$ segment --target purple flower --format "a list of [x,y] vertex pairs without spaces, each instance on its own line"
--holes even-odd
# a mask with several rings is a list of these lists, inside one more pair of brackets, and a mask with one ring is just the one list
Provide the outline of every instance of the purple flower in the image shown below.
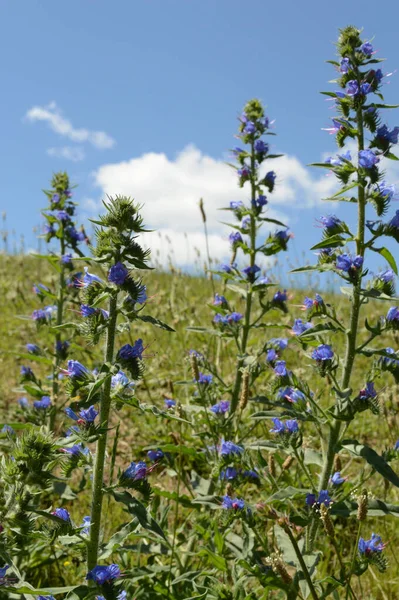
[[359,164],[359,166],[365,169],[370,169],[374,167],[379,161],[380,160],[378,156],[374,153],[374,151],[370,149],[365,149],[367,150],[360,150],[358,154]]
[[389,283],[393,281],[394,279],[394,274],[392,270],[390,269],[386,269],[386,270],[379,273],[378,272],[377,278],[385,283]]
[[83,519],[83,521],[81,525],[83,528],[81,532],[84,535],[88,535],[90,530],[91,521],[91,517],[89,516],[84,516]]
[[324,302],[322,297],[318,294],[316,294],[314,299],[310,298],[306,296],[303,303],[302,308],[304,310],[309,310],[324,305]]
[[102,284],[103,283],[101,279],[97,276],[89,273],[88,268],[89,267],[84,267],[85,275],[84,273],[83,279],[80,283],[80,287],[84,287],[85,288],[89,286],[90,285],[98,283]]
[[129,479],[136,481],[144,479],[147,475],[147,467],[145,462],[141,461],[135,463],[131,462],[130,466],[124,471],[123,476],[124,478]]
[[359,51],[369,58],[374,52],[374,50],[372,44],[369,42],[365,42],[360,46]]
[[128,378],[124,372],[120,370],[117,374],[112,376],[111,381],[111,387],[119,389],[133,386],[133,383],[130,383]]
[[269,340],[269,344],[276,348],[280,350],[284,350],[287,348],[288,344],[288,340],[285,338],[273,338]]
[[389,323],[398,323],[399,321],[399,308],[397,307],[391,307],[388,311],[387,315],[386,316],[386,321]]
[[274,424],[274,426],[271,430],[270,428],[270,432],[279,434],[283,434],[286,430],[284,423],[279,419],[277,418],[273,418],[272,420]]
[[369,556],[375,553],[379,553],[383,551],[386,544],[382,543],[382,540],[380,536],[374,533],[372,533],[370,540],[365,540],[364,538],[360,537],[358,545],[358,550],[360,554],[364,554],[365,556]]
[[65,408],[65,412],[68,417],[74,420],[79,424],[85,424],[85,425],[93,423],[98,414],[98,412],[93,405],[86,409],[81,409],[78,415],[69,407]]
[[197,381],[198,384],[206,385],[210,385],[212,383],[213,377],[211,374],[204,374],[200,372],[199,374],[199,378]]
[[72,240],[77,241],[83,241],[87,238],[86,237],[85,233],[82,231],[77,231],[75,227],[73,225],[69,225],[65,230]]
[[35,344],[28,343],[27,345],[26,343],[26,348],[28,352],[35,355],[39,355],[40,353],[40,348]]
[[273,301],[276,303],[280,304],[286,302],[288,297],[287,292],[286,290],[283,291],[279,290],[274,294],[273,299]]
[[265,195],[259,195],[257,199],[253,201],[252,202],[253,205],[255,205],[255,207],[260,208],[260,209],[268,203],[267,198]]
[[15,432],[13,428],[7,424],[5,424],[2,428],[0,432],[1,433],[12,435],[15,435]]
[[23,378],[27,379],[27,378],[31,379],[35,377],[34,376],[32,369],[30,367],[22,366],[21,365],[20,373]]
[[165,397],[164,402],[167,408],[172,408],[176,406],[176,404],[175,400],[167,398],[166,399]]
[[267,276],[262,276],[264,277],[260,277],[257,281],[257,285],[266,285],[271,283],[271,279]]
[[95,308],[85,304],[82,304],[80,307],[80,312],[82,316],[86,318],[94,315],[97,314],[98,310],[98,309]]
[[33,404],[34,408],[39,409],[46,409],[50,407],[52,405],[51,400],[49,396],[42,396],[41,400],[34,401]]
[[26,397],[22,397],[18,399],[18,403],[21,408],[24,409],[28,408],[30,404],[29,403],[28,399]]
[[242,472],[242,476],[246,478],[251,479],[259,480],[259,474],[254,470],[246,470]]
[[319,493],[317,500],[316,501],[316,496],[313,494],[308,494],[306,497],[306,503],[308,506],[319,505],[323,504],[327,507],[329,507],[332,502],[332,501],[327,490],[321,490]]
[[353,258],[347,254],[342,254],[337,256],[336,263],[336,268],[345,272],[349,273],[357,270],[362,267],[363,263],[363,257],[358,255]]
[[101,566],[97,565],[90,571],[88,573],[86,577],[87,580],[92,580],[98,584],[101,585],[108,583],[120,577],[120,570],[118,564],[112,564],[108,566]]
[[244,203],[241,201],[231,201],[230,204],[230,208],[233,210],[239,210],[244,208]]
[[350,69],[352,68],[349,58],[342,58],[340,64],[339,71],[344,74],[347,74]]
[[217,294],[219,293],[215,293],[214,302],[213,300],[213,305],[218,306],[220,306],[227,305],[227,301],[225,297],[222,295]]
[[252,265],[245,268],[242,271],[243,274],[246,275],[249,280],[254,280],[254,277],[255,279],[257,273],[260,272],[261,268],[256,265]]
[[302,319],[296,319],[292,328],[292,333],[297,336],[301,335],[303,333],[313,327],[313,324],[310,322],[304,323]]
[[376,185],[376,190],[380,196],[387,200],[387,201],[391,201],[394,196],[395,196],[396,190],[395,185],[392,185],[394,184],[388,185],[384,180]]
[[38,295],[43,295],[43,292],[50,292],[49,288],[43,284],[39,283],[40,284],[34,284],[32,290],[33,288],[34,293]]
[[347,87],[348,85],[346,92],[348,96],[355,96],[359,94],[359,85],[357,81],[355,80],[351,80],[347,82]]
[[333,359],[334,355],[334,353],[330,345],[322,344],[321,343],[312,353],[312,358],[317,361],[319,362],[323,362],[328,361]]
[[55,215],[57,219],[63,222],[66,222],[70,220],[70,215],[64,210],[58,210],[60,211],[56,211]]
[[67,264],[71,264],[72,262],[72,254],[63,254],[65,255],[61,256],[61,263],[66,265]]
[[342,223],[342,222],[339,218],[334,215],[329,215],[325,216],[320,216],[319,221],[323,226],[326,230],[333,229]]
[[399,449],[399,439],[398,439],[395,444],[394,448],[397,452]]
[[274,370],[275,374],[281,377],[284,377],[288,375],[288,371],[286,367],[286,361],[282,360],[275,362]]
[[241,510],[245,508],[245,501],[241,499],[235,498],[233,498],[227,495],[226,494],[223,498],[222,506],[224,509],[231,510]]
[[340,472],[336,472],[332,475],[331,479],[331,483],[336,486],[343,484],[346,480],[346,478],[341,477],[341,476]]
[[222,440],[219,449],[219,453],[221,457],[225,458],[225,457],[237,455],[237,456],[241,455],[244,451],[243,447],[236,444],[230,441],[228,441]]
[[267,172],[264,179],[264,183],[271,193],[273,190],[275,183],[276,178],[276,174],[274,171],[271,171]]
[[237,264],[234,262],[230,264],[224,264],[222,263],[219,268],[222,271],[229,274],[232,273],[233,270],[237,268]]
[[365,388],[360,391],[359,394],[359,399],[364,400],[372,399],[377,397],[377,393],[374,386],[374,382],[367,382]]
[[294,419],[288,420],[284,422],[277,418],[273,418],[274,427],[269,431],[272,433],[276,433],[280,435],[287,434],[296,434],[299,430],[298,422]]
[[304,394],[299,390],[290,386],[285,387],[287,388],[280,388],[280,389],[277,394],[280,399],[284,399],[292,403],[300,402],[301,401],[305,401],[306,398]]
[[244,128],[244,133],[251,135],[256,132],[256,124],[251,121],[247,121]]
[[158,449],[156,450],[149,450],[147,453],[147,455],[150,461],[155,462],[160,460],[164,457],[164,453],[162,450]]
[[88,454],[89,452],[88,448],[84,448],[84,446],[80,443],[76,444],[69,448],[62,448],[61,450],[64,454],[68,454],[72,456],[78,456],[81,454]]
[[398,144],[399,127],[395,127],[391,130],[389,130],[387,126],[385,124],[378,128],[376,133],[377,137],[381,138],[391,144]]
[[230,406],[230,402],[228,401],[220,401],[220,402],[210,407],[210,410],[215,414],[224,414],[229,411]]
[[229,240],[232,246],[235,247],[237,244],[242,243],[243,243],[243,239],[240,233],[241,232],[236,231],[229,234]]
[[266,358],[266,362],[274,362],[278,357],[278,355],[275,349],[274,348],[267,350]]
[[268,153],[269,149],[269,145],[267,144],[263,141],[259,139],[255,141],[254,148],[256,153],[263,156]]
[[51,514],[63,520],[63,521],[70,522],[70,516],[69,511],[63,508],[56,508]]
[[115,284],[120,286],[124,284],[126,279],[128,278],[129,272],[125,265],[120,262],[118,262],[110,268],[108,276],[108,281]]
[[67,364],[67,370],[62,371],[72,379],[79,380],[83,380],[87,378],[90,373],[88,369],[78,361],[74,360],[69,360]]
[[395,355],[395,358],[391,358],[384,356],[383,355],[380,359],[380,363],[383,365],[397,367],[399,366],[399,362],[396,358],[396,353],[394,349],[390,347],[386,347],[388,348],[385,348],[385,352],[391,355]]
[[390,220],[389,225],[391,227],[397,229],[399,229],[399,209],[397,212],[396,210],[395,216]]
[[141,338],[137,339],[132,347],[129,343],[125,345],[118,351],[117,358],[127,361],[137,358],[139,358],[141,361],[144,350],[143,342]]
[[227,467],[227,468],[221,471],[219,476],[220,480],[226,480],[231,481],[237,478],[238,474],[238,472],[236,468],[232,467]]
[[243,181],[248,179],[250,177],[251,173],[251,172],[250,168],[244,165],[242,168],[237,170],[237,173],[238,175]]
[[51,202],[55,204],[59,202],[60,198],[60,195],[58,193],[54,193],[51,199]]

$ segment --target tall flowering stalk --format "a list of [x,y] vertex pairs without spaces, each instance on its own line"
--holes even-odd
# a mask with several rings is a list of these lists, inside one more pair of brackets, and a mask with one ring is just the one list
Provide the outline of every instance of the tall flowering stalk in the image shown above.
[[[384,104],[381,89],[385,76],[381,69],[375,69],[373,65],[379,62],[371,43],[360,38],[360,31],[350,26],[341,32],[337,45],[339,60],[331,62],[340,73],[337,83],[342,89],[325,93],[333,98],[338,115],[332,119],[333,127],[329,130],[335,134],[339,149],[349,140],[356,142],[356,154],[353,158],[350,151],[342,151],[336,156],[329,159],[322,165],[335,174],[343,187],[330,200],[357,202],[357,230],[354,234],[347,225],[335,216],[323,217],[324,232],[323,241],[313,248],[320,251],[319,265],[314,268],[320,271],[332,269],[351,286],[347,292],[351,299],[350,321],[346,330],[346,351],[339,385],[334,375],[332,379],[337,399],[330,430],[320,482],[320,489],[326,489],[332,473],[334,458],[339,447],[342,418],[342,399],[349,390],[356,357],[367,352],[364,348],[387,327],[387,322],[381,321],[376,328],[367,327],[372,334],[365,344],[357,347],[360,312],[362,305],[370,298],[387,300],[394,293],[393,280],[397,269],[395,261],[389,250],[375,243],[384,234],[398,239],[395,217],[386,225],[380,221],[366,221],[366,207],[373,207],[379,218],[388,211],[395,189],[383,180],[383,172],[378,168],[383,158],[396,159],[390,149],[398,140],[399,127],[390,130],[381,121],[380,111],[393,107]],[[376,252],[386,259],[391,267],[364,285],[364,279],[369,272],[365,267],[366,251]],[[376,397],[373,384],[367,384],[363,399],[371,401]],[[355,254],[349,254],[341,248],[352,242],[355,247]],[[312,531],[311,541],[317,525],[315,521]],[[357,196],[345,196],[349,191]],[[367,229],[372,236],[366,239]]]

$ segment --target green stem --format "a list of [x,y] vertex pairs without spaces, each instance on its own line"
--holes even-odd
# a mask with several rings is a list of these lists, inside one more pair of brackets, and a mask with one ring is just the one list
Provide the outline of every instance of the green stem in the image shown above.
[[309,572],[305,563],[301,552],[294,536],[289,527],[285,527],[284,530],[290,538],[291,543],[293,547],[304,576],[308,584],[311,595],[314,600],[319,600],[317,593],[315,589]]
[[[244,358],[246,350],[251,323],[252,295],[253,297],[252,286],[251,282],[248,287],[246,299],[246,306],[244,320],[241,343],[241,354],[236,369],[236,377],[233,389],[230,410],[231,415],[236,411],[239,401],[242,378],[242,368],[244,364]],[[254,214],[251,212],[250,233],[250,265],[252,268],[255,264],[256,254],[256,222]],[[255,171],[255,155],[254,144],[252,141],[251,146],[251,201],[255,199],[256,194]]]
[[[96,566],[97,562],[101,522],[105,458],[107,442],[108,423],[111,403],[111,377],[108,377],[104,383],[100,411],[100,423],[104,431],[100,436],[97,442],[92,498],[90,536],[87,553],[87,565],[89,571]],[[109,319],[104,360],[109,364],[113,361],[115,336],[117,317],[117,292],[110,297],[109,310]]]
[[310,485],[313,492],[313,493],[317,495],[317,491],[313,482],[313,480],[309,471],[306,466],[302,457],[296,448],[293,448],[293,451],[296,458],[305,475],[308,480]]
[[[60,330],[56,329],[55,340],[54,356],[52,368],[52,394],[53,408],[50,414],[49,426],[51,431],[54,431],[56,419],[59,388],[58,380],[60,360],[60,355],[56,348],[61,339],[61,335]],[[61,259],[60,261],[60,268],[58,290],[56,325],[59,326],[63,324],[64,297],[65,283],[65,268]],[[65,253],[65,249],[64,228],[62,223],[61,227],[62,229],[60,241],[60,246],[61,258]]]
[[[347,335],[347,340],[345,360],[341,383],[341,389],[345,391],[349,386],[356,353],[356,343],[357,337],[359,316],[361,304],[361,284],[362,278],[359,276],[353,286],[352,306],[350,320],[350,326]],[[331,427],[323,469],[320,481],[320,489],[327,489],[332,470],[338,442],[340,437],[341,425],[340,420],[336,420]],[[365,250],[365,207],[366,203],[364,185],[363,180],[358,171],[357,182],[358,180],[358,228],[356,240],[356,248],[357,254],[363,257]],[[358,144],[358,151],[364,150],[364,138],[362,105],[357,110]],[[310,534],[311,543],[313,543],[319,522],[315,520],[312,525],[312,530]]]
[[358,545],[360,537],[361,529],[361,521],[359,521],[358,529],[357,534],[356,540],[353,553],[352,558],[350,569],[348,576],[347,585],[346,600],[348,599],[349,595],[349,593],[352,589],[350,584],[352,575],[354,570],[355,563],[358,550]]

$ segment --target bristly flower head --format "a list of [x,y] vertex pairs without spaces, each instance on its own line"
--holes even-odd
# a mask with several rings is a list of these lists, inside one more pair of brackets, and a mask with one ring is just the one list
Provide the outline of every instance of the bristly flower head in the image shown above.
[[314,494],[308,494],[306,497],[306,504],[311,507],[316,506],[314,507],[319,508],[321,504],[323,504],[328,508],[332,503],[332,499],[331,499],[327,490],[321,490],[317,498]]
[[94,406],[91,406],[87,409],[81,409],[78,415],[69,407],[65,408],[65,412],[68,417],[76,421],[79,425],[83,425],[87,426],[93,423],[99,413]]
[[373,532],[371,537],[368,541],[361,537],[359,540],[358,547],[359,553],[364,555],[369,556],[374,553],[379,553],[383,551],[386,545],[382,541],[380,536],[374,533]]
[[108,275],[108,281],[116,285],[120,286],[124,284],[129,275],[129,271],[122,262],[118,262],[110,268]]
[[290,386],[286,386],[288,387],[278,389],[277,395],[279,399],[284,399],[292,403],[302,402],[306,400],[305,394],[298,389]]
[[67,366],[67,370],[63,370],[64,373],[74,380],[81,381],[87,379],[91,372],[83,365],[79,361],[73,360],[69,360]]
[[317,361],[320,362],[330,361],[334,358],[334,353],[330,345],[322,344],[321,343],[312,353],[312,358]]
[[69,522],[71,521],[69,511],[63,508],[56,508],[51,514],[63,520],[64,521]]
[[215,414],[224,414],[228,412],[230,407],[230,402],[228,401],[220,401],[220,402],[210,407],[210,410]]
[[299,430],[298,422],[294,419],[288,420],[284,422],[277,418],[273,418],[274,427],[269,431],[272,433],[276,433],[280,435],[287,434],[296,434]]
[[233,498],[227,495],[223,497],[222,507],[225,509],[238,511],[236,510],[243,510],[245,507],[245,501],[242,499],[237,498]]
[[145,462],[141,461],[137,463],[131,462],[130,466],[125,470],[123,474],[123,478],[132,480],[136,481],[144,479],[147,475],[147,467]]

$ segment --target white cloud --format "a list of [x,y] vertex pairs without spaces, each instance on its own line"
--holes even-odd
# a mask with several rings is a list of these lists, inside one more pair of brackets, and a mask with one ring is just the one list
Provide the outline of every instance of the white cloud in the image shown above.
[[[162,153],[150,153],[118,163],[102,165],[94,174],[94,184],[102,189],[103,197],[121,194],[130,196],[143,205],[143,214],[146,224],[164,236],[169,236],[177,264],[187,264],[188,246],[192,251],[195,246],[205,255],[205,241],[198,203],[200,198],[204,199],[208,228],[210,236],[211,256],[221,259],[229,255],[227,237],[230,230],[219,221],[231,221],[231,214],[217,210],[228,205],[230,200],[248,199],[248,187],[238,188],[236,173],[222,161],[203,154],[195,146],[189,145],[172,160]],[[284,156],[274,160],[271,168],[277,172],[276,191],[269,197],[270,205],[268,216],[288,223],[291,209],[311,208],[319,204],[321,198],[331,195],[337,184],[334,178],[326,176],[324,170],[320,176],[312,176],[296,157]],[[159,238],[159,233],[146,235],[149,244],[161,253],[165,253],[167,247]],[[94,211],[93,203],[89,208]]]
[[47,154],[54,157],[58,158],[62,158],[74,162],[78,162],[84,160],[85,156],[85,152],[81,146],[65,146],[63,147],[54,147],[47,149]]
[[99,149],[106,149],[111,148],[115,145],[115,140],[105,132],[101,131],[91,131],[85,128],[74,128],[70,120],[63,116],[62,112],[55,102],[51,102],[48,106],[35,106],[28,110],[25,116],[27,120],[32,122],[41,121],[47,123],[52,130],[58,134],[69,139],[74,142],[80,143],[87,142]]

